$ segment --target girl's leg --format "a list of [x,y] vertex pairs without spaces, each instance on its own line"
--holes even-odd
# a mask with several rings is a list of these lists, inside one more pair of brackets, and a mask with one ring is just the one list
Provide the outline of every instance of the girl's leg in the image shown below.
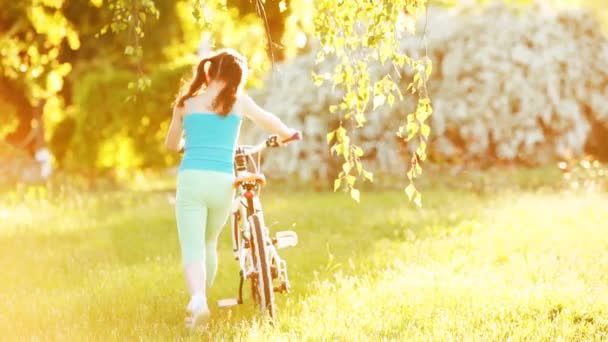
[[206,192],[206,202],[208,205],[208,210],[205,237],[205,250],[206,256],[205,260],[206,270],[206,281],[207,287],[211,287],[215,279],[217,272],[217,244],[219,235],[228,218],[232,204],[233,194],[233,185],[234,177],[229,174],[215,173],[209,178],[214,180],[214,191]]
[[207,219],[207,209],[200,200],[200,194],[197,194],[196,187],[196,177],[186,171],[178,176],[176,207],[176,217],[183,264],[186,278],[191,295],[199,295],[205,296],[205,243],[205,227]]
[[219,235],[230,213],[231,205],[231,195],[226,202],[225,206],[218,208],[209,208],[207,219],[207,227],[205,243],[205,250],[206,256],[205,260],[206,268],[206,283],[207,287],[211,287],[217,273],[217,244]]
[[201,259],[184,265],[184,270],[190,293],[192,296],[197,295],[206,295],[205,287],[206,283],[205,281],[206,277],[204,263]]

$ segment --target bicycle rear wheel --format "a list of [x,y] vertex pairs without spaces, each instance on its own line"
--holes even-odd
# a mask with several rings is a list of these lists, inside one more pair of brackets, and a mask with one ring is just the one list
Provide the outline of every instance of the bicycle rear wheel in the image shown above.
[[263,226],[260,219],[256,214],[249,217],[251,233],[251,248],[254,265],[257,271],[257,276],[252,281],[252,290],[254,298],[256,299],[262,313],[268,314],[273,323],[276,318],[274,292],[272,281],[269,255],[267,251],[266,239]]

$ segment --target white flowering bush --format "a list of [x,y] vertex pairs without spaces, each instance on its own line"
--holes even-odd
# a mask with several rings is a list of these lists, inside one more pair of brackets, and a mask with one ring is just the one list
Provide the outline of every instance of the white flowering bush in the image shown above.
[[[556,11],[541,7],[520,11],[499,4],[480,8],[475,7],[444,10],[433,8],[429,10],[426,36],[428,56],[433,60],[433,73],[428,85],[433,108],[429,153],[434,160],[453,161],[499,161],[541,164],[558,158],[579,156],[583,153],[593,125],[608,125],[608,41],[591,14],[581,10]],[[328,60],[319,65],[315,64],[315,50],[278,67],[269,77],[264,89],[253,95],[264,107],[280,116],[284,121],[303,130],[306,143],[293,145],[288,152],[271,153],[266,156],[265,169],[286,169],[303,181],[336,176],[333,169],[340,164],[333,162],[326,139],[327,132],[336,128],[338,121],[328,111],[329,106],[338,102],[342,95],[327,84],[315,86],[310,73],[320,74],[332,71],[334,63]],[[363,160],[366,168],[379,173],[405,174],[407,165],[404,159],[411,151],[405,151],[395,133],[406,115],[415,109],[417,98],[406,92],[407,85],[412,81],[412,71],[407,69],[398,70],[388,63],[384,65],[370,65],[373,80],[389,71],[399,78],[404,99],[391,107],[383,106],[373,112],[370,102],[368,121],[363,128],[355,131],[354,138],[365,153]],[[409,56],[420,57],[426,52],[421,37],[405,37],[401,44]],[[245,129],[243,139],[247,142],[260,139],[263,133],[254,129]]]

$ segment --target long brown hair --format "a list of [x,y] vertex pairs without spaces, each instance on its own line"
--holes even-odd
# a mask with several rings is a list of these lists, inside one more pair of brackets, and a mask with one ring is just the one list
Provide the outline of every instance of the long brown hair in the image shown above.
[[201,60],[198,64],[194,72],[194,76],[187,87],[187,90],[178,97],[177,104],[178,107],[183,107],[186,100],[192,97],[200,91],[203,86],[207,86],[209,82],[206,75],[205,68],[208,63],[208,74],[211,79],[223,82],[224,86],[212,103],[213,107],[220,115],[225,116],[229,114],[236,100],[237,92],[247,78],[247,67],[246,60],[234,50],[224,49],[212,56]]

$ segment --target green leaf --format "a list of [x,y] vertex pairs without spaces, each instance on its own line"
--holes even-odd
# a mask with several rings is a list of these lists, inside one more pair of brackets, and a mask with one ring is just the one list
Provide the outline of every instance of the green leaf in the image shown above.
[[333,78],[334,86],[340,85],[340,84],[344,82],[344,74],[340,73],[336,73]]
[[124,54],[130,56],[134,54],[135,50],[133,46],[128,45],[128,46],[125,47]]
[[395,96],[393,94],[389,94],[387,98],[388,105],[392,107],[395,101]]
[[409,122],[408,121],[406,129],[407,128],[408,135],[407,139],[408,141],[412,139],[415,136],[419,129],[419,126],[417,122],[413,121],[414,122]]
[[374,96],[373,101],[373,108],[374,110],[378,108],[380,106],[384,104],[386,99],[385,95],[381,94]]
[[343,145],[338,143],[338,144],[333,145],[334,152],[338,155],[342,155],[344,150]]
[[357,113],[355,116],[355,120],[357,124],[357,127],[363,127],[363,126],[367,121],[363,113]]
[[335,133],[337,132],[333,131],[327,134],[327,143],[330,144],[334,138],[335,137]]
[[413,197],[417,191],[414,185],[410,183],[406,188],[405,191],[410,201]]
[[350,172],[351,168],[351,164],[349,162],[345,162],[342,166],[342,170],[347,174]]
[[349,185],[353,186],[355,184],[356,178],[355,176],[349,175],[347,177],[346,175],[346,180]]
[[415,197],[414,201],[416,205],[420,208],[422,207],[422,200],[421,195],[418,191],[415,196]]
[[333,156],[333,153],[339,154],[338,153],[337,149],[338,147],[337,143],[336,145],[335,143],[332,147],[331,145],[330,152]]
[[416,112],[416,117],[418,121],[422,123],[426,121],[426,120],[430,115],[430,114],[426,109],[426,107],[419,107]]
[[363,177],[371,182],[373,182],[373,175],[372,173],[365,170],[362,170],[362,173]]
[[78,50],[80,47],[81,43],[79,38],[78,33],[72,30],[68,30],[67,35],[66,35],[69,47],[73,50]]
[[135,57],[140,58],[143,56],[143,48],[142,46],[138,46],[137,48],[136,46],[135,53]]
[[421,160],[423,161],[426,160],[426,142],[421,140],[416,152]]
[[427,124],[422,124],[420,128],[420,132],[427,140],[430,133],[430,126],[426,125]]
[[335,192],[340,188],[341,182],[341,178],[338,178],[334,180],[334,192]]
[[357,202],[361,201],[360,200],[360,191],[356,189],[352,188],[350,192],[351,197]]
[[424,154],[426,150],[427,145],[426,142],[421,140],[419,145],[417,149],[417,153],[420,154]]
[[354,146],[353,149],[354,149],[354,153],[356,157],[360,157],[364,155],[364,152],[362,148],[358,146]]
[[314,84],[317,86],[321,86],[324,82],[324,77],[322,75],[314,74],[313,73],[312,79],[313,77]]

